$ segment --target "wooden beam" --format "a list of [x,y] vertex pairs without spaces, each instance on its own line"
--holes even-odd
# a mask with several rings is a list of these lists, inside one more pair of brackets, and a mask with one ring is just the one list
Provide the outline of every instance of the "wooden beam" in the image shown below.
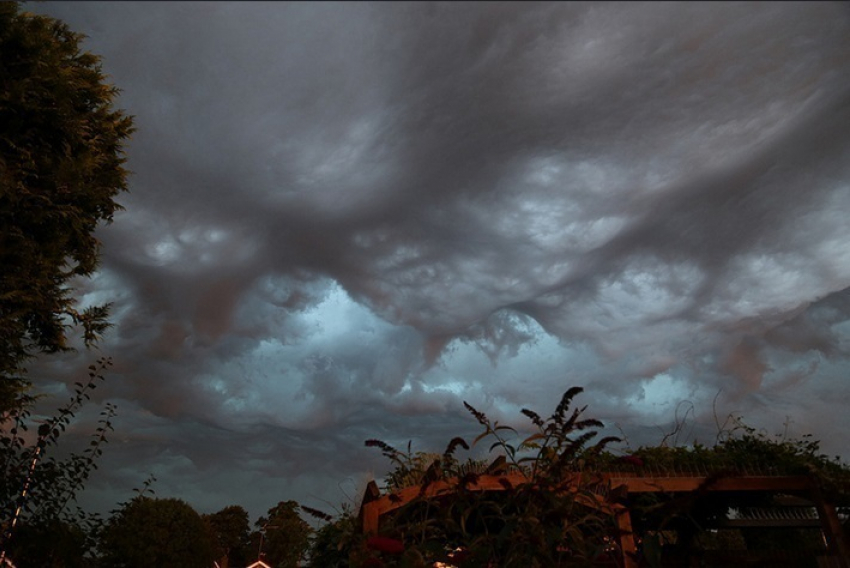
[[[600,473],[594,473],[589,483],[598,483],[616,490],[621,488],[624,497],[631,493],[664,492],[679,493],[699,490],[714,492],[775,492],[808,493],[815,489],[811,478],[805,476],[689,477],[656,477],[628,476]],[[450,494],[459,489],[460,481],[456,478],[435,481],[425,486],[408,487],[390,494],[381,495],[373,481],[368,485],[361,508],[362,528],[365,535],[378,532],[380,517],[407,504],[420,497],[437,497]],[[588,482],[588,474],[576,473],[566,476],[562,486],[567,492],[576,492],[576,500],[584,505],[613,513],[620,533],[619,540],[624,568],[637,568],[637,549],[629,512],[623,505],[610,503],[604,495],[591,495],[577,492],[578,488]],[[850,568],[850,549],[842,532],[834,507],[825,503],[818,493],[815,499],[831,553],[840,559],[840,568]],[[501,491],[530,483],[530,479],[523,473],[514,472],[501,475],[481,475],[472,483],[464,484],[463,491]]]
[[721,528],[817,528],[821,528],[821,521],[818,519],[731,519],[727,520],[720,520],[707,526]]
[[623,485],[627,486],[630,493],[660,492],[690,492],[699,489],[710,491],[802,491],[809,490],[812,486],[810,478],[803,476],[792,476],[774,477],[770,476],[736,477],[719,477],[713,480],[704,477],[609,477],[612,487]]
[[[436,497],[454,492],[458,489],[460,484],[457,478],[432,482],[425,487],[419,486],[408,487],[380,497],[368,504],[377,508],[379,515],[383,515],[399,508],[420,497]],[[464,486],[464,490],[471,491],[502,491],[530,483],[528,477],[521,473],[512,473],[505,475],[482,475],[473,483],[469,483]],[[597,508],[608,507],[603,496],[590,497],[584,494],[577,494],[577,499],[584,504]],[[565,480],[563,484],[567,491],[577,491],[580,481],[581,474],[575,474]],[[601,476],[596,482],[607,483]]]

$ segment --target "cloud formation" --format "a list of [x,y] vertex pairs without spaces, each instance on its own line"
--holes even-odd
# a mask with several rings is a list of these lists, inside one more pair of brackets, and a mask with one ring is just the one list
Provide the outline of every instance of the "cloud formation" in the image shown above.
[[[850,301],[850,83],[850,12],[840,3],[645,4],[501,3],[343,4],[259,3],[68,3],[34,4],[90,36],[86,47],[103,56],[105,69],[123,90],[120,104],[136,117],[138,131],[129,147],[131,189],[114,224],[102,231],[103,264],[97,279],[79,284],[84,301],[113,301],[116,327],[101,348],[117,361],[103,396],[122,405],[123,441],[109,450],[113,471],[101,480],[105,496],[152,463],[168,493],[194,492],[195,506],[210,511],[238,501],[257,514],[286,497],[339,500],[336,483],[384,467],[360,445],[373,436],[403,445],[411,437],[427,450],[475,427],[463,413],[461,400],[512,421],[524,405],[546,413],[567,386],[584,385],[592,414],[642,434],[671,420],[679,400],[693,400],[700,418],[710,419],[716,393],[723,411],[739,410],[773,428],[791,414],[800,430],[830,432],[829,447],[844,454],[850,446],[846,408]],[[72,370],[89,362],[80,356],[52,367]]]

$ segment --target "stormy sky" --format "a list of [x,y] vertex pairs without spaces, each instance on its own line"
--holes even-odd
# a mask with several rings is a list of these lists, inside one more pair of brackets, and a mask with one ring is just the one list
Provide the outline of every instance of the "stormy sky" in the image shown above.
[[[181,496],[203,513],[240,503],[255,517],[283,499],[325,509],[357,496],[370,476],[382,477],[388,465],[365,438],[440,452],[451,437],[480,431],[461,401],[511,424],[524,425],[523,406],[548,415],[568,386],[584,386],[588,414],[626,432],[633,446],[659,442],[677,416],[690,412],[692,434],[713,442],[716,421],[733,412],[769,432],[813,433],[830,453],[850,454],[850,70],[850,8],[840,3],[133,3],[47,2],[24,8],[58,17],[89,37],[84,47],[102,56],[104,69],[122,92],[118,105],[135,117],[137,131],[127,149],[132,178],[113,224],[100,230],[103,263],[95,278],[76,284],[83,304],[111,302],[113,324],[98,352],[55,358],[34,367],[33,381],[48,394],[44,410],[57,406],[99,353],[116,362],[94,399],[119,405],[115,431],[85,501],[107,510],[153,473],[158,497]],[[67,436],[69,446],[89,435],[98,407],[92,406]]]

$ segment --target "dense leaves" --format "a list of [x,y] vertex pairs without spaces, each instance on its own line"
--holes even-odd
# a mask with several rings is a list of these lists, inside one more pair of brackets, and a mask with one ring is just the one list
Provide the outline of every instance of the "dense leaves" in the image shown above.
[[23,524],[16,533],[9,550],[9,557],[15,560],[17,566],[37,566],[43,568],[86,568],[92,565],[94,561],[89,557],[91,527],[56,519]]
[[87,450],[58,461],[51,450],[99,380],[108,361],[92,366],[88,382],[77,382],[72,400],[38,428],[35,437],[26,435],[34,397],[28,392],[23,366],[33,355],[68,350],[71,345],[70,329],[77,328],[87,346],[107,327],[107,306],[80,307],[73,298],[73,277],[92,275],[98,264],[99,244],[93,233],[99,224],[110,221],[119,206],[113,198],[127,187],[122,144],[132,131],[131,119],[112,107],[117,90],[106,82],[98,57],[79,49],[83,37],[55,19],[22,12],[17,2],[1,2],[0,7],[0,268],[0,411],[3,421],[0,439],[3,473],[0,488],[4,517],[4,549],[23,565],[73,565],[92,549],[99,518],[71,508],[101,453],[116,409],[107,404]]
[[221,567],[226,568],[230,566],[244,566],[249,564],[249,560],[256,551],[251,551],[250,544],[250,526],[248,513],[242,506],[232,505],[212,514],[202,516],[208,526],[211,534],[216,556]]
[[214,558],[213,544],[203,520],[193,508],[179,499],[156,499],[145,497],[137,497],[118,511],[105,528],[101,542],[102,559],[101,563],[104,568],[147,568],[151,566],[182,568],[210,568]]
[[107,306],[80,306],[73,297],[73,278],[91,275],[98,265],[99,243],[93,233],[101,223],[108,223],[119,206],[113,199],[126,188],[123,144],[132,131],[131,119],[112,107],[117,90],[106,82],[98,57],[80,49],[82,38],[57,19],[22,12],[17,2],[0,2],[0,268],[0,456],[3,468],[0,489],[3,511],[3,554],[8,553],[24,566],[75,566],[92,550],[100,519],[72,507],[102,451],[116,409],[107,403],[87,450],[58,461],[52,448],[96,385],[109,361],[90,367],[89,381],[75,383],[73,399],[33,432],[26,433],[34,400],[25,377],[24,363],[36,354],[70,350],[77,332],[89,346],[107,326]]
[[300,565],[308,551],[312,529],[300,516],[298,512],[300,505],[294,501],[280,502],[269,510],[266,517],[261,517],[255,524],[263,532],[263,540],[262,551],[265,562],[274,568],[294,568]]
[[643,446],[633,450],[626,456],[618,456],[608,453],[601,453],[590,465],[600,470],[633,472],[644,474],[692,475],[811,475],[818,483],[826,498],[837,506],[845,507],[850,506],[850,468],[837,456],[829,456],[820,451],[820,443],[809,434],[794,438],[784,435],[772,436],[748,426],[740,417],[730,417],[725,426],[718,432],[716,444],[708,445],[697,443],[677,446],[664,443],[653,446]]
[[[81,36],[56,19],[21,12],[16,2],[1,2],[0,7],[0,267],[0,379],[21,378],[25,361],[37,353],[62,351],[69,348],[68,328],[78,326],[86,344],[93,342],[106,327],[107,306],[77,307],[70,287],[73,277],[91,275],[98,265],[99,243],[93,234],[99,223],[110,221],[119,206],[114,199],[119,192],[126,190],[123,144],[132,131],[132,119],[112,107],[117,90],[106,82],[98,57],[80,49]],[[0,410],[8,409],[8,401],[0,400]]]
[[341,513],[338,518],[333,520],[321,517],[326,520],[332,521],[325,524],[315,532],[311,543],[308,567],[313,568],[348,568],[350,564],[350,556],[353,543],[360,540],[358,520],[349,506],[343,505]]

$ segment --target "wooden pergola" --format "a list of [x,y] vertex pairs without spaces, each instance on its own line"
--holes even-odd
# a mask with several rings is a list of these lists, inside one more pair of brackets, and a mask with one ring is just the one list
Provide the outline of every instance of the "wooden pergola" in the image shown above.
[[[721,494],[735,492],[797,495],[808,499],[817,510],[817,519],[803,519],[757,526],[819,526],[824,536],[828,555],[834,567],[850,568],[850,548],[834,506],[825,501],[815,480],[808,476],[752,475],[711,476],[705,475],[642,475],[618,472],[599,472],[594,479],[609,490],[616,490],[620,497],[626,497],[630,494],[651,493],[678,494],[704,491]],[[457,478],[436,480],[424,486],[417,485],[382,495],[374,481],[368,485],[360,509],[360,519],[364,534],[377,534],[381,517],[421,497],[429,498],[448,495],[457,490],[459,482]],[[621,564],[624,568],[638,568],[637,547],[630,510],[622,504],[610,502],[604,495],[590,495],[578,492],[583,474],[575,473],[564,485],[567,491],[574,491],[578,502],[611,513],[619,529],[619,542],[622,555]],[[501,491],[532,482],[523,472],[513,472],[500,475],[482,475],[473,483],[463,484],[466,491]],[[754,526],[756,521],[745,521]]]

